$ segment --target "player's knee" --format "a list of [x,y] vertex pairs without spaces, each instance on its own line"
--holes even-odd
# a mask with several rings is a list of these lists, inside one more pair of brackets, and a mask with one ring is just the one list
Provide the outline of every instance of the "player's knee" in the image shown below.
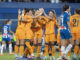
[[20,46],[24,46],[24,44],[20,44]]
[[53,46],[56,45],[56,42],[51,42],[52,47]]
[[45,45],[49,45],[50,44],[46,42]]
[[38,46],[38,44],[33,44],[33,46]]
[[43,44],[41,43],[36,44],[39,46],[40,46]]
[[30,42],[30,39],[25,39],[25,42]]
[[20,44],[23,45],[24,45],[24,41],[20,41]]
[[79,45],[79,42],[76,42],[76,45]]
[[80,48],[80,43],[79,45],[79,50]]
[[19,47],[20,45],[21,44],[17,44],[15,45]]

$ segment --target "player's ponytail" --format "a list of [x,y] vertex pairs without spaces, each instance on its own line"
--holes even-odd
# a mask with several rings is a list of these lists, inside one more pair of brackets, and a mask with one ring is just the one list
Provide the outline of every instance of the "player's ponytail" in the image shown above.
[[5,24],[6,24],[10,21],[12,20],[6,20]]
[[78,9],[75,9],[75,13],[80,14],[80,9],[76,8]]
[[69,10],[69,5],[64,5],[62,11],[63,9],[63,14],[68,8]]

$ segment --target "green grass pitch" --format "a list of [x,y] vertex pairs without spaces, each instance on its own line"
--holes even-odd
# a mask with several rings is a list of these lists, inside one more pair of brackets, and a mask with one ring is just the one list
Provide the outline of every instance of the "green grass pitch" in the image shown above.
[[[8,53],[4,53],[4,55],[2,56],[0,56],[0,60],[15,60],[15,56],[13,55],[9,55]],[[59,53],[56,53],[55,57],[58,58],[59,57]],[[73,55],[73,54],[72,52],[71,55],[71,59]],[[49,58],[49,55],[47,60],[51,60]],[[35,52],[35,57],[36,57],[36,53]],[[36,58],[35,59],[36,60]]]

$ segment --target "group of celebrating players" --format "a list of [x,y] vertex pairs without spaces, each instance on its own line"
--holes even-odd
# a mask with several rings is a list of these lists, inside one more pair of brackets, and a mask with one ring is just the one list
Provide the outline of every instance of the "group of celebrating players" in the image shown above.
[[[16,37],[15,53],[15,56],[16,60],[19,59],[18,54],[20,54],[20,60],[24,59],[23,58],[23,56],[27,58],[27,60],[32,60],[34,59],[34,55],[35,49],[36,47],[37,52],[37,56],[36,60],[41,60],[41,54],[42,56],[41,51],[42,41],[42,37],[44,37],[45,44],[44,53],[43,53],[45,57],[44,59],[47,60],[47,56],[49,53],[50,57],[50,60],[56,60],[55,55],[55,42],[57,41],[59,52],[60,50],[60,58],[59,56],[58,60],[62,59],[67,60],[65,59],[70,59],[70,54],[71,50],[73,47],[74,45],[74,58],[76,58],[77,60],[76,53],[79,57],[80,60],[80,20],[79,22],[80,18],[80,9],[75,9],[75,14],[73,15],[70,14],[70,6],[68,5],[64,5],[63,7],[63,11],[59,18],[59,23],[57,23],[57,19],[56,15],[55,10],[50,10],[48,16],[45,12],[43,8],[38,9],[40,10],[23,9],[21,13],[21,11],[19,8],[18,13],[18,23],[15,35]],[[57,38],[56,36],[55,33],[55,28],[58,28]],[[24,45],[26,46],[25,51],[24,50]],[[45,30],[45,33],[43,33],[43,30]],[[8,21],[8,25],[10,22],[11,21]],[[3,41],[5,40],[4,38]],[[10,30],[9,28],[8,30]],[[13,33],[12,31],[11,33]],[[75,41],[75,45],[74,43]]]

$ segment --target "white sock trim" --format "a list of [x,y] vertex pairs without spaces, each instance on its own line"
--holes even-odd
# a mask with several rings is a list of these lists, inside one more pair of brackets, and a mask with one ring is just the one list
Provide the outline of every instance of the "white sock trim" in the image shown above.
[[66,49],[65,54],[67,54],[70,50],[72,48],[72,44],[69,44]]
[[3,54],[3,49],[5,46],[5,44],[2,44],[1,49],[1,54]]
[[9,44],[9,53],[12,53],[12,44]]

